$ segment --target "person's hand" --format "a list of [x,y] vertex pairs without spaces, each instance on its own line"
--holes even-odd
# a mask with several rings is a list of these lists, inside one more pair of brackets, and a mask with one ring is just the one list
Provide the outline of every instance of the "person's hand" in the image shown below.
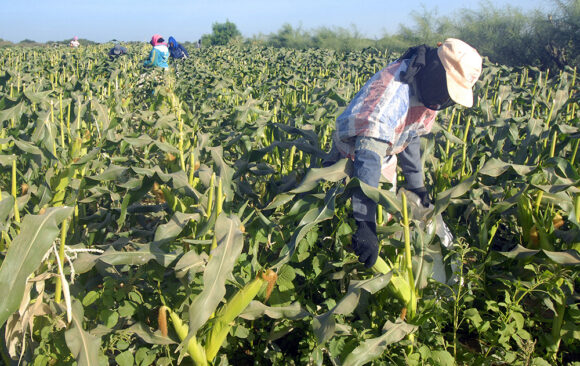
[[355,254],[359,256],[359,261],[364,264],[367,269],[373,266],[377,260],[378,254],[378,241],[376,233],[376,223],[372,222],[356,221],[358,227],[356,232],[352,237],[352,244]]
[[410,191],[416,194],[420,199],[421,204],[425,207],[429,207],[429,204],[433,203],[429,196],[427,189],[424,186],[422,187],[411,189],[407,189]]

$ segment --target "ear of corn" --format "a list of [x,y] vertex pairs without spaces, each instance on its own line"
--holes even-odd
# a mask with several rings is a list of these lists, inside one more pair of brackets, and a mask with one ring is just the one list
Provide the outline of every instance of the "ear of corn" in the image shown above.
[[372,270],[376,273],[387,274],[392,268],[379,256],[377,259],[376,263],[373,265]]
[[388,288],[396,297],[406,304],[406,312],[409,316],[410,320],[415,317],[417,305],[417,301],[412,270],[412,266],[410,244],[409,224],[406,203],[406,197],[403,192],[403,225],[405,229],[405,264],[406,276],[398,271],[394,270],[379,256],[375,264],[371,269],[376,273],[386,274],[392,270],[392,276]]
[[[204,366],[208,364],[204,349],[197,341],[196,336],[190,338],[187,347],[188,352],[191,358],[196,366]],[[169,312],[170,318],[173,324],[175,330],[180,340],[183,341],[186,339],[189,330],[187,325],[183,324],[183,323],[179,315],[174,312],[169,308],[163,305],[160,309],[160,313],[165,311]]]
[[386,274],[392,271],[392,276],[389,284],[387,288],[399,299],[406,304],[410,303],[411,297],[411,290],[407,279],[397,271],[393,271],[391,267],[379,256],[375,265],[371,268],[375,273]]
[[234,320],[249,304],[257,295],[265,281],[258,276],[235,294],[225,305],[219,312],[216,317],[216,321],[208,337],[208,340],[206,344],[205,353],[208,360],[213,360],[225,340]]
[[524,241],[527,243],[531,243],[532,238],[533,218],[533,211],[531,203],[528,197],[523,193],[518,200],[517,210],[518,216],[517,214],[518,221],[522,229]]

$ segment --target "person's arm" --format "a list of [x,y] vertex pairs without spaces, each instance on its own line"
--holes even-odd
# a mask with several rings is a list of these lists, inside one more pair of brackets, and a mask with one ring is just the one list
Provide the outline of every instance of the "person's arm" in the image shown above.
[[155,49],[152,49],[147,60],[145,60],[143,65],[146,67],[154,65],[155,57]]
[[180,44],[180,48],[181,48],[186,58],[189,57],[188,51],[187,50],[184,46]]

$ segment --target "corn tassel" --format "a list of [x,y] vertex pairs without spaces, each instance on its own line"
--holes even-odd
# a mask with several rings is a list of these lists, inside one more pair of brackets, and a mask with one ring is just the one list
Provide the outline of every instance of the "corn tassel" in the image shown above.
[[191,187],[195,187],[196,183],[197,183],[197,179],[194,174],[197,169],[196,164],[195,158],[194,151],[195,150],[191,149],[190,154],[190,167],[188,180],[189,184]]
[[12,163],[12,180],[11,193],[14,199],[14,218],[17,223],[20,223],[20,216],[18,208],[17,197],[16,178],[17,168],[16,163],[16,159],[14,159]]
[[223,197],[224,199],[223,190],[223,185],[221,177],[220,176],[218,183],[216,198],[216,218],[222,212],[223,206]]
[[210,180],[210,186],[208,192],[208,196],[207,211],[206,216],[207,218],[211,217],[213,203],[213,199],[215,182],[216,175],[213,173]]
[[[222,180],[220,177],[218,184],[216,198],[216,206],[215,210],[216,214],[216,219],[222,211],[223,203],[223,195]],[[211,249],[210,250],[216,249],[217,245],[217,237],[215,234],[212,241]]]

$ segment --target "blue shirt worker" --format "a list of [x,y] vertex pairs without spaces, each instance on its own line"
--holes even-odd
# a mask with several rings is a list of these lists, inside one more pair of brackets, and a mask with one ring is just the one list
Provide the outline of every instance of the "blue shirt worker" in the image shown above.
[[[373,187],[378,187],[381,174],[395,186],[397,159],[405,179],[407,189],[417,194],[424,206],[428,207],[431,200],[424,183],[419,137],[430,132],[438,112],[457,103],[469,108],[474,104],[472,88],[480,76],[482,67],[482,58],[474,48],[461,40],[450,38],[436,48],[425,45],[410,48],[403,56],[375,74],[361,89],[336,121],[336,130],[333,136],[333,146],[325,165],[332,162],[333,157],[354,159],[353,177]],[[376,203],[357,188],[352,193],[352,209],[357,228],[352,238],[352,249],[366,267],[372,267],[378,258],[378,241],[376,233]]]
[[178,59],[187,58],[190,56],[189,55],[185,47],[177,42],[174,37],[170,36],[168,40],[168,46],[171,58]]
[[155,66],[167,69],[168,65],[169,51],[164,39],[160,35],[156,34],[151,38],[150,44],[154,47],[150,52],[148,59],[142,64],[146,67],[151,67]]
[[124,47],[118,44],[117,43],[114,47],[109,50],[108,54],[110,59],[112,60],[122,55],[127,54],[127,49]]

